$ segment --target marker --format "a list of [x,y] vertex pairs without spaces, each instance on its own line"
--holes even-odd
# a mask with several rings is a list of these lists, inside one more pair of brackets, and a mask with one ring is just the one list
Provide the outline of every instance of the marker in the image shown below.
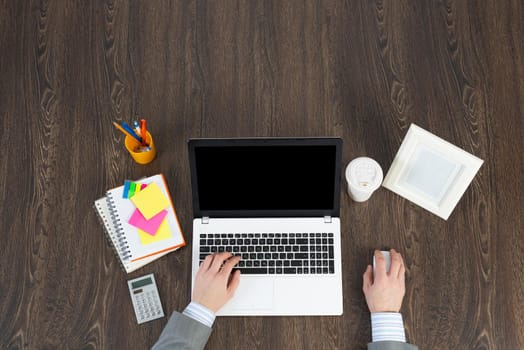
[[134,138],[139,142],[142,142],[142,139],[137,135],[136,134],[133,130],[127,123],[123,122],[122,121],[121,125],[124,130],[125,130]]
[[146,141],[147,132],[146,125],[146,121],[145,119],[141,119],[140,122],[140,127],[142,138],[142,146],[147,146]]
[[[131,138],[132,140],[136,142],[137,140],[136,138],[123,128],[117,123],[115,122],[113,122],[113,125],[119,130],[127,136]],[[137,142],[141,142],[141,139],[140,141]]]

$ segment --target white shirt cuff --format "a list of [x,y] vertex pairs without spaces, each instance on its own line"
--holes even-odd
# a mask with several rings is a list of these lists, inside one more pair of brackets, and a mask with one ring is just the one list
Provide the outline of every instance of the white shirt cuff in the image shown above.
[[400,313],[386,312],[381,312],[379,313],[371,313],[372,342],[389,341],[406,342],[404,326],[402,316]]
[[213,324],[216,317],[214,313],[209,309],[196,302],[192,302],[184,309],[183,314],[194,319],[195,320],[211,328]]

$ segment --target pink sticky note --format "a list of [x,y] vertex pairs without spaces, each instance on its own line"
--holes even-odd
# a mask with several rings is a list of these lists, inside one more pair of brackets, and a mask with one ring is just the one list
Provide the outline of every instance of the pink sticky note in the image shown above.
[[145,218],[137,208],[135,210],[128,222],[132,225],[136,227],[153,236],[155,235],[159,227],[167,214],[167,210],[163,210],[154,216],[149,220],[146,220]]

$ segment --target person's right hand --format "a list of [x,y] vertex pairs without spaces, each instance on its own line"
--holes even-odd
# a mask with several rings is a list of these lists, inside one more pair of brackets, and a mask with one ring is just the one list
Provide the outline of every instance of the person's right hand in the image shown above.
[[375,258],[376,272],[373,280],[373,270],[371,265],[368,265],[363,277],[363,290],[370,313],[381,312],[399,312],[401,307],[402,301],[405,294],[405,269],[403,260],[401,254],[392,249],[390,250],[391,261],[390,271],[386,273],[386,264],[385,259],[380,251],[375,250]]
[[207,256],[200,266],[196,275],[193,293],[192,300],[206,307],[215,313],[228,301],[233,297],[234,293],[238,286],[240,281],[240,271],[238,270],[232,274],[232,269],[240,260],[240,256],[234,256],[233,258],[231,253],[225,252]]

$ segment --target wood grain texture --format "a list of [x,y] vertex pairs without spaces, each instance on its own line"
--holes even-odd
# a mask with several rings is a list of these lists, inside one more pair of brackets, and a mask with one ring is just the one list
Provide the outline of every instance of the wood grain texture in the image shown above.
[[[340,317],[235,317],[218,319],[207,347],[213,349],[364,349],[370,338],[369,316],[361,290],[361,276],[374,248],[398,247],[407,263],[407,291],[402,311],[409,340],[424,349],[524,349],[524,185],[522,179],[524,170],[524,5],[521,0],[495,1],[265,1],[63,1],[0,1],[0,221],[0,349],[147,349],[155,342],[167,319],[137,326],[125,281],[154,271],[166,313],[183,309],[190,299],[190,278],[192,211],[187,142],[192,137],[289,136],[341,136],[344,140],[343,163],[363,154],[375,158],[387,170],[410,124],[414,122],[486,161],[447,222],[392,193],[379,189],[367,203],[356,204],[341,190],[344,314]],[[127,276],[121,269],[106,242],[91,205],[104,191],[129,179],[164,172],[189,245]],[[122,139],[110,123],[138,117],[147,117],[158,151],[158,158],[146,167],[134,164],[123,148]]]

